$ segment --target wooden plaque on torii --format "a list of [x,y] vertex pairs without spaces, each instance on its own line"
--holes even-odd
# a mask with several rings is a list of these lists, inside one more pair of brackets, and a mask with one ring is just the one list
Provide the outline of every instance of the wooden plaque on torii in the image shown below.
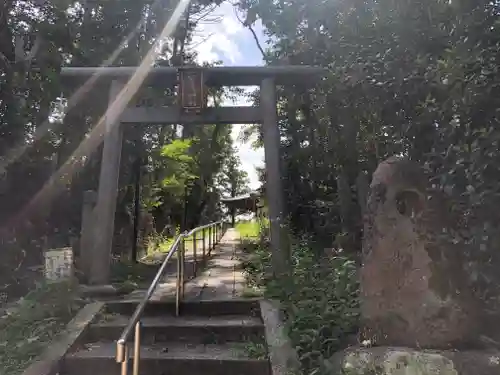
[[203,71],[198,68],[179,68],[178,81],[179,79],[178,90],[178,97],[181,110],[188,113],[200,113],[206,106],[207,99],[204,76]]

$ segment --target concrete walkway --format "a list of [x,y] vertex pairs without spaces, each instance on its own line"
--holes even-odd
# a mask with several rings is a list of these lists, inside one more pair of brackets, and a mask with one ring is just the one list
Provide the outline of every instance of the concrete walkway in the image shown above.
[[[189,281],[185,285],[185,301],[194,300],[226,300],[236,297],[240,297],[245,285],[245,279],[243,274],[240,260],[241,256],[239,247],[240,241],[240,234],[232,228],[227,230],[219,243],[212,252],[205,268],[199,270],[197,277]],[[160,283],[150,300],[159,301],[175,298],[176,276],[175,272],[166,275],[164,282]],[[129,295],[129,299],[141,299],[145,292],[144,290],[137,290]],[[175,259],[171,261],[175,264]]]
[[208,262],[207,266],[200,276],[190,282],[189,288],[191,289],[188,299],[211,300],[222,300],[240,297],[245,285],[245,280],[241,263],[240,244],[240,233],[231,227],[225,234],[215,254]]

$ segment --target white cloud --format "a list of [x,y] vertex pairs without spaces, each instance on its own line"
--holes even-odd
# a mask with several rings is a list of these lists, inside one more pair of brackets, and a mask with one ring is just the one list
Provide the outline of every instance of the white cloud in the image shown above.
[[[227,66],[236,65],[262,65],[262,59],[249,30],[244,28],[234,14],[233,6],[227,2],[223,2],[214,12],[198,25],[192,45],[198,54],[198,63],[220,60]],[[232,132],[232,137],[236,145],[243,169],[248,173],[250,180],[250,188],[256,189],[260,184],[255,167],[262,167],[264,163],[264,149],[253,150],[250,143],[242,143],[238,138],[241,129],[241,125],[234,125]],[[227,103],[227,105],[250,105],[244,98],[236,103]],[[255,28],[256,33],[262,37],[262,27],[258,24]],[[217,18],[219,22],[214,22]]]
[[[234,14],[233,6],[225,1],[208,16],[199,22],[194,34],[193,43],[198,54],[198,62],[208,62],[221,59],[230,61],[233,65],[242,58],[242,54],[234,37],[238,34],[245,31]],[[218,52],[222,52],[222,57]]]

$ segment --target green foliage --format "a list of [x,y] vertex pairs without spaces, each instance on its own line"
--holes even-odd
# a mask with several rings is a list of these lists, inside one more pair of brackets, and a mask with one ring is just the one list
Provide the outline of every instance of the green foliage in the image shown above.
[[264,288],[266,297],[280,299],[287,318],[288,333],[297,350],[305,374],[318,374],[322,372],[324,359],[328,358],[336,351],[344,347],[347,336],[356,332],[358,327],[358,287],[355,264],[347,258],[338,256],[330,259],[317,259],[307,244],[300,242],[292,246],[292,277],[285,280],[274,280],[271,274],[271,257],[269,249],[264,246],[246,246],[248,260],[243,263],[249,286]]
[[249,220],[251,221],[241,221],[236,224],[236,228],[235,229],[239,232],[240,236],[244,239],[249,237],[254,238],[259,237],[260,233],[260,226],[258,221],[254,220]]
[[238,156],[236,148],[232,147],[229,151],[224,161],[223,169],[221,174],[219,177],[219,183],[222,189],[222,193],[231,197],[242,195],[250,192],[249,183],[250,183],[247,172],[243,170]]
[[158,253],[164,254],[168,252],[176,237],[176,236],[180,234],[180,228],[178,227],[175,232],[175,236],[170,237],[170,236],[163,235],[156,233],[151,234],[146,240],[146,256],[150,256],[154,255]]
[[186,185],[191,181],[199,177],[196,168],[195,158],[189,152],[194,141],[196,140],[190,139],[177,139],[162,147],[161,156],[168,160],[168,163],[165,163],[162,172],[165,176],[161,183],[163,188],[170,190],[173,190],[179,194],[183,191]]
[[182,140],[178,139],[171,142],[171,143],[162,147],[161,155],[177,163],[182,165],[179,167],[183,167],[183,164],[192,164],[194,160],[193,157],[188,154],[188,151],[194,141],[191,139],[186,139]]
[[402,1],[290,0],[285,8],[278,0],[240,0],[240,7],[246,11],[248,23],[260,19],[269,38],[266,60],[269,65],[289,64],[322,66],[329,69],[329,74],[318,86],[308,89],[291,87],[280,90],[278,106],[285,176],[283,178],[291,227],[297,234],[311,235],[326,247],[330,247],[339,233],[343,234],[343,247],[347,252],[360,254],[364,195],[371,175],[380,161],[394,155],[405,155],[426,167],[432,189],[443,192],[450,204],[454,229],[443,237],[465,255],[463,266],[470,277],[469,284],[483,299],[493,301],[500,291],[500,279],[495,271],[500,265],[498,225],[500,218],[495,208],[500,196],[498,173],[500,166],[499,138],[500,24],[500,6],[498,2],[466,0],[460,1]]
[[[165,254],[169,252],[175,240],[180,233],[179,229],[177,229],[176,235],[172,237],[156,234],[150,236],[147,241],[146,250],[147,248],[146,257],[142,260],[145,262],[151,262],[160,261],[164,259]],[[193,242],[193,235],[185,237],[186,254],[192,252]],[[199,249],[202,245],[201,232],[198,232],[196,241],[197,249]],[[177,255],[177,253],[174,253],[174,259]],[[208,236],[208,231],[206,235]]]
[[[160,177],[161,183],[153,181],[151,185],[155,186],[153,194],[155,203],[153,213],[155,217],[159,217],[158,224],[167,217],[172,225],[179,226],[184,229],[196,227],[201,223],[216,220],[224,214],[219,203],[220,197],[225,194],[227,187],[226,181],[220,178],[224,173],[226,160],[230,158],[237,160],[230,135],[231,127],[223,125],[206,125],[194,127],[188,126],[183,128],[183,139],[173,137],[166,145],[162,146],[159,155],[154,162],[154,174]],[[156,227],[160,232],[163,228],[161,224]],[[184,214],[187,218],[184,223]]]
[[268,359],[268,351],[267,346],[264,340],[260,340],[256,338],[253,338],[243,343],[234,343],[235,350],[237,355],[240,354],[245,357],[254,359],[263,360]]

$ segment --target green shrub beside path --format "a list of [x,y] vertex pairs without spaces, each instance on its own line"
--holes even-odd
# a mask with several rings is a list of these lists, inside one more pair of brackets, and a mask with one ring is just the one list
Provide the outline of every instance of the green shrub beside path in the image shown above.
[[284,309],[289,336],[298,353],[305,375],[319,375],[328,373],[328,369],[324,367],[324,360],[330,358],[336,351],[346,348],[346,338],[357,331],[359,317],[358,306],[358,288],[355,263],[347,258],[339,256],[328,259],[317,259],[313,250],[304,241],[292,245],[292,276],[287,280],[274,280],[271,276],[271,256],[267,244],[249,243],[249,240],[243,240],[243,248],[246,253],[244,267],[249,288],[263,290],[266,297],[280,300]]

